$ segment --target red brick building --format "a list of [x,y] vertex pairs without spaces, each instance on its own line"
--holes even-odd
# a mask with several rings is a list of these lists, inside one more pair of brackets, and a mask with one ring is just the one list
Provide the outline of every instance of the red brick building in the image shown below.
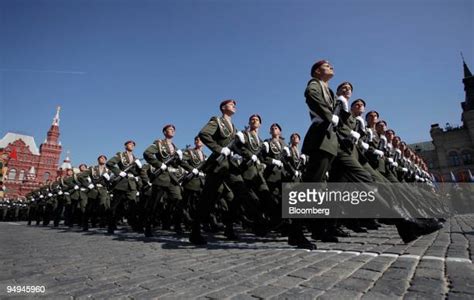
[[60,107],[58,107],[52,124],[47,134],[46,140],[37,148],[34,137],[15,133],[7,133],[0,141],[0,148],[4,148],[8,151],[16,150],[17,154],[17,159],[11,159],[8,165],[8,172],[5,177],[5,183],[6,189],[5,198],[15,198],[26,195],[27,193],[43,184],[49,179],[54,180],[58,173],[58,166],[62,148],[59,138],[60,134],[59,127],[59,117]]

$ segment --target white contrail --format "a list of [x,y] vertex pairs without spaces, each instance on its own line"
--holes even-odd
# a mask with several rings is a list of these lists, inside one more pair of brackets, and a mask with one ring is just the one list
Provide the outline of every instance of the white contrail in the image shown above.
[[29,72],[46,73],[65,74],[82,75],[86,74],[86,72],[80,71],[74,71],[54,70],[45,70],[25,69],[21,69],[15,68],[11,69],[5,68],[0,68],[0,71],[4,71],[21,72]]

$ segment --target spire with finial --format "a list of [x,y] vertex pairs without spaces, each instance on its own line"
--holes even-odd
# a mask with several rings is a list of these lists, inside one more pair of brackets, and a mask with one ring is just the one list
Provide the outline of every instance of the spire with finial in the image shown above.
[[55,126],[59,126],[59,120],[60,122],[59,115],[61,108],[60,106],[57,106],[57,109],[55,117],[54,117],[52,125]]
[[462,52],[461,51],[461,55],[463,62],[463,66],[464,76],[463,80],[464,88],[466,94],[465,101],[461,103],[461,105],[463,109],[463,111],[470,111],[474,110],[474,77],[471,72],[466,63]]
[[66,157],[63,162],[61,166],[61,169],[65,170],[68,169],[72,169],[72,167],[71,162],[69,156],[70,156],[70,152],[69,149],[66,153]]

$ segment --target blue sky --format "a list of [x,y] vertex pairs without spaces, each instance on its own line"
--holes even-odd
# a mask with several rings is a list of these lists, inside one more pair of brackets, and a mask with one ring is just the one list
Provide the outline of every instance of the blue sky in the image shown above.
[[143,1],[72,0],[68,1],[25,1],[1,0],[0,8],[0,137],[7,132],[17,132],[34,136],[38,145],[42,142],[51,123],[57,105],[61,105],[61,139],[64,150],[70,150],[73,163],[93,163],[100,152],[109,156],[122,149],[124,140],[135,139],[139,156],[152,141],[163,136],[161,130],[166,123],[174,123],[177,129],[175,142],[179,148],[191,143],[193,138],[211,116],[218,114],[218,102],[232,97],[238,101],[238,111],[233,122],[242,130],[250,114],[258,113],[263,117],[262,138],[268,137],[269,124],[279,122],[286,137],[295,131],[304,136],[310,122],[303,95],[311,65],[317,60],[327,57],[334,65],[336,73],[330,84],[334,90],[340,82],[348,80],[354,84],[353,100],[360,97],[367,101],[369,109],[376,109],[395,131],[409,143],[430,140],[429,131],[431,123],[460,124],[461,106],[464,96],[461,50],[470,68],[474,72],[474,2],[469,0],[333,1]]

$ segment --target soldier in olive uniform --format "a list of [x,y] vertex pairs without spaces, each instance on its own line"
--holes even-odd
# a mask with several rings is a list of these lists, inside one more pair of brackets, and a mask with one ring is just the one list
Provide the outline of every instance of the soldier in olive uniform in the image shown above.
[[113,235],[118,220],[123,217],[124,211],[126,213],[129,224],[135,226],[137,223],[137,217],[138,213],[137,206],[137,196],[139,195],[140,181],[140,170],[142,166],[140,160],[134,156],[133,151],[135,147],[135,142],[130,140],[130,141],[125,142],[125,151],[118,153],[107,161],[106,166],[116,176],[112,181],[112,190],[113,196],[110,210],[108,214],[108,233]]
[[[182,151],[176,147],[172,140],[175,134],[175,125],[169,124],[164,126],[162,131],[166,139],[156,140],[144,151],[143,155],[145,159],[152,167],[156,169],[154,176],[151,180],[152,186],[152,195],[145,204],[145,237],[152,237],[152,222],[156,213],[159,213],[163,224],[169,224],[169,217],[173,213],[174,228],[177,233],[182,233],[181,221],[182,217],[182,196],[181,187],[178,182],[179,172],[180,172],[179,165],[182,158]],[[159,201],[166,194],[168,202],[159,208]]]
[[64,211],[65,224],[64,225],[68,226],[67,221],[71,220],[72,217],[70,217],[66,214],[73,212],[69,209],[65,209],[71,205],[70,193],[69,191],[71,186],[74,186],[73,181],[74,181],[73,174],[74,174],[72,169],[65,169],[61,175],[59,179],[59,184],[57,187],[57,204],[54,213],[54,221],[53,226],[58,227],[62,216]]
[[87,232],[90,218],[92,227],[96,227],[98,217],[100,216],[104,217],[106,211],[110,210],[110,197],[107,188],[112,173],[106,168],[107,157],[104,155],[100,155],[97,159],[99,165],[92,166],[87,170],[85,172],[89,183],[88,188],[89,190],[87,195],[88,199],[87,205],[83,217],[83,230]]
[[233,229],[233,222],[238,216],[240,207],[248,201],[251,201],[251,196],[240,173],[240,169],[237,161],[232,159],[231,153],[235,143],[237,131],[232,121],[232,117],[236,111],[236,104],[235,100],[226,100],[221,102],[220,109],[222,116],[218,116],[212,117],[206,125],[200,131],[199,136],[202,141],[212,152],[207,161],[205,169],[206,173],[205,184],[201,196],[199,200],[196,219],[194,220],[190,238],[190,243],[202,245],[207,243],[206,239],[201,235],[201,223],[209,221],[209,212],[218,200],[218,190],[224,182],[232,191],[234,197],[229,206],[229,210],[225,215],[225,234],[228,239],[238,239]]
[[288,166],[289,168],[288,173],[288,177],[284,179],[284,181],[293,182],[301,182],[302,174],[305,168],[306,162],[306,155],[300,153],[298,146],[300,142],[301,138],[298,133],[292,133],[290,137],[290,141],[289,145],[290,155],[288,158]]
[[328,61],[322,60],[314,64],[311,69],[311,74],[312,78],[308,83],[305,93],[306,103],[308,105],[310,118],[312,123],[307,132],[303,141],[302,152],[309,157],[309,159],[306,171],[303,175],[303,181],[308,182],[324,182],[326,179],[326,174],[329,170],[332,162],[337,154],[338,146],[337,138],[334,130],[339,122],[339,117],[334,114],[335,107],[334,92],[328,87],[329,81],[335,73],[332,66]]
[[182,184],[184,191],[183,190],[184,207],[186,211],[188,222],[192,222],[192,220],[196,218],[196,210],[198,201],[204,185],[204,179],[205,175],[203,172],[203,168],[206,161],[206,156],[202,150],[203,144],[198,135],[194,139],[194,143],[195,147],[187,149],[183,154],[182,166],[188,173],[183,180]]

